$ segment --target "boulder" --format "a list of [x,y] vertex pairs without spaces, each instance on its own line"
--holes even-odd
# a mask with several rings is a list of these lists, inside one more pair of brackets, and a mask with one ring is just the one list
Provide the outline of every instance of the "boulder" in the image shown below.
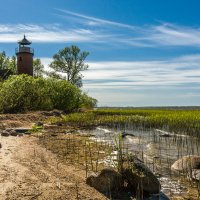
[[91,175],[86,179],[86,183],[92,187],[93,187],[97,190],[103,193],[107,193],[111,192],[116,191],[122,187],[122,176],[116,171],[115,170],[106,168],[107,169],[103,169],[100,173],[96,175],[96,174]]
[[11,136],[18,136],[18,134],[15,130],[11,130],[10,133]]
[[182,172],[188,172],[194,169],[200,169],[200,156],[190,155],[192,156],[185,156],[174,162],[174,163],[171,167],[172,170],[174,170]]
[[161,186],[158,179],[157,178],[153,173],[142,161],[137,158],[134,158],[133,156],[131,164],[130,163],[126,166],[124,166],[123,176],[128,184],[128,187],[132,189],[134,193],[141,193],[147,196],[154,194],[159,194],[161,187]]
[[7,137],[11,135],[10,134],[8,131],[4,130],[3,130],[1,134],[1,136]]
[[189,178],[195,180],[200,181],[200,169],[194,169],[190,171],[192,172],[191,173]]

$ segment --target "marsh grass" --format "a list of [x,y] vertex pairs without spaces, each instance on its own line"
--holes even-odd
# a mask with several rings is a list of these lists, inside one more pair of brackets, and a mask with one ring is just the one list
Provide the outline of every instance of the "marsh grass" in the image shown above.
[[200,137],[200,110],[114,110],[109,109],[105,110],[98,110],[90,111],[83,113],[75,113],[59,117],[52,117],[47,121],[51,123],[56,123],[60,122],[74,126],[85,127],[96,126],[100,125],[113,126],[117,126],[121,125],[125,126],[129,124],[133,125],[137,128],[147,128],[145,129],[154,128],[160,128],[160,129],[176,133],[186,134],[191,136]]
[[[84,113],[75,113],[59,117],[53,117],[47,121],[53,124],[60,123],[67,125],[78,127],[79,129],[90,128],[101,125],[114,128],[116,130],[123,130],[125,131],[130,128],[140,130],[141,134],[139,137],[138,151],[133,152],[134,155],[138,157],[157,174],[160,175],[167,174],[171,179],[187,185],[188,197],[196,196],[200,194],[199,183],[192,180],[188,181],[186,175],[192,169],[188,169],[188,172],[176,174],[170,169],[174,161],[171,156],[176,153],[176,160],[186,155],[200,155],[199,149],[200,143],[200,110],[111,110],[107,110],[101,110],[91,111]],[[109,164],[120,171],[122,171],[122,165],[124,157],[128,160],[130,156],[129,153],[129,146],[124,145],[120,134],[115,136],[113,143],[98,142],[78,134],[70,135],[70,134],[52,138],[48,135],[45,135],[44,142],[48,149],[58,154],[60,158],[66,162],[77,164],[83,167],[86,171],[86,178],[91,170],[97,172],[99,171]],[[151,161],[145,155],[142,143],[143,131],[160,129],[173,134],[169,136],[161,137],[155,132],[153,135],[152,141],[158,145],[158,150]],[[179,183],[174,186],[169,186],[173,189],[180,191],[180,195],[182,194]],[[115,149],[117,152],[117,159],[114,161],[111,154]],[[107,158],[111,159],[109,163],[104,162]],[[173,197],[174,192],[170,190],[171,197]],[[139,190],[137,195],[142,196],[141,192]],[[163,154],[167,155],[164,159]]]

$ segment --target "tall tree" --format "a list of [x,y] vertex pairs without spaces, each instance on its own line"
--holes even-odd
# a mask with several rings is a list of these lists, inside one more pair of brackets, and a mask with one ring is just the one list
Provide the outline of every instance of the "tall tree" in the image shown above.
[[8,68],[9,64],[9,57],[7,57],[5,51],[1,52],[0,53],[0,68],[1,70],[6,69]]
[[9,69],[14,73],[12,74],[16,74],[17,68],[17,60],[15,56],[12,56],[9,60]]
[[35,77],[43,77],[41,76],[45,73],[44,69],[44,66],[41,61],[41,60],[37,58],[38,59],[34,59],[33,62],[33,73]]
[[6,79],[8,76],[16,73],[16,57],[14,56],[11,58],[8,57],[4,51],[2,52],[0,52],[0,78],[2,79]]
[[71,83],[77,86],[77,87],[81,87],[82,86],[82,82],[83,74],[82,76],[81,72],[88,69],[88,65],[84,62],[89,53],[85,51],[81,51],[77,46],[72,45],[72,46],[64,48],[65,49],[59,50],[59,52],[53,56],[53,62],[49,65],[53,70],[64,78],[63,75],[64,75],[67,80]]

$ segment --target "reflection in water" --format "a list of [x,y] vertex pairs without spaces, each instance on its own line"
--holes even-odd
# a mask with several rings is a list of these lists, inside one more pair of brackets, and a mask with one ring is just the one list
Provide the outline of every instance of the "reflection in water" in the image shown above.
[[[171,165],[177,160],[182,157],[186,155],[200,155],[198,147],[199,147],[200,143],[199,139],[189,136],[182,134],[177,134],[171,133],[161,130],[153,129],[155,130],[147,130],[139,129],[139,130],[129,126],[128,128],[121,127],[113,128],[99,127],[94,130],[89,131],[91,135],[93,135],[92,139],[99,141],[109,142],[115,145],[117,136],[121,132],[125,132],[126,136],[123,139],[124,148],[129,152],[143,160],[146,165],[159,177],[160,182],[162,186],[162,191],[168,195],[172,196],[184,194],[187,190],[190,184],[186,181],[180,181],[180,174],[176,172],[171,171]],[[116,159],[116,152],[112,152],[112,156],[101,162],[103,162],[113,166]]]

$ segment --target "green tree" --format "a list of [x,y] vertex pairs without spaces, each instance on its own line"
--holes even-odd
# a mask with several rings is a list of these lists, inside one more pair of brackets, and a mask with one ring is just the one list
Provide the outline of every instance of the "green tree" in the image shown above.
[[13,72],[11,73],[16,74],[17,68],[17,60],[15,56],[11,56],[13,57],[9,59],[9,67],[8,68]]
[[14,56],[11,58],[10,58],[6,55],[5,51],[1,52],[0,53],[0,77],[1,79],[5,79],[10,75],[16,74],[16,57]]
[[49,65],[60,77],[64,78],[71,83],[74,85],[78,86],[76,87],[80,87],[82,86],[82,82],[83,74],[82,76],[81,72],[88,69],[88,65],[86,63],[85,65],[85,60],[89,53],[85,51],[81,51],[77,46],[72,45],[71,47],[67,47],[61,50],[59,50],[59,52],[53,56],[53,62]]
[[38,59],[34,59],[33,62],[33,73],[35,77],[43,77],[41,76],[45,73],[44,69],[44,66],[41,61],[41,60],[37,58]]
[[5,51],[1,52],[0,53],[0,69],[3,70],[8,68],[9,64],[9,57],[7,57]]

